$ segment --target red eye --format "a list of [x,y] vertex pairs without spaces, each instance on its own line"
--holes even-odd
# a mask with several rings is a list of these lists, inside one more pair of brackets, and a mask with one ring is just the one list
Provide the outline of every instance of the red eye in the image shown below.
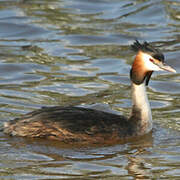
[[154,60],[150,58],[149,60],[154,63]]

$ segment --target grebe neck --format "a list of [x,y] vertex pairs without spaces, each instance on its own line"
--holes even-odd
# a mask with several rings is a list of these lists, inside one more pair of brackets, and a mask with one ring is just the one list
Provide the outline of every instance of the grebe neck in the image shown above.
[[132,121],[136,124],[137,128],[137,135],[141,135],[150,132],[152,129],[152,118],[150,105],[148,99],[146,92],[146,89],[145,82],[142,83],[138,85],[132,82],[131,86],[132,94],[132,113],[130,119],[130,121]]

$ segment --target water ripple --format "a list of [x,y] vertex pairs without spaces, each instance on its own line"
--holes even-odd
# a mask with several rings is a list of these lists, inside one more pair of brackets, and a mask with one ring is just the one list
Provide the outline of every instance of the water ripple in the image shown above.
[[166,62],[171,65],[177,70],[176,74],[153,73],[152,80],[147,88],[152,108],[153,119],[155,123],[153,133],[133,141],[105,147],[85,147],[65,144],[58,142],[39,139],[25,139],[17,137],[9,137],[0,132],[0,175],[2,179],[126,179],[179,179],[179,154],[180,106],[179,96],[180,82],[179,73],[180,69],[179,52],[179,38],[180,2],[176,0],[163,1],[159,0],[155,1],[124,0],[120,1],[114,0],[110,2],[106,0],[63,0],[41,1],[9,0],[0,2],[0,53],[1,57],[0,64],[0,101],[1,121],[0,126],[5,122],[37,108],[47,105],[78,105],[126,115],[130,113],[130,89],[129,72],[134,54],[128,46],[136,39],[149,41],[153,44],[160,47],[165,55]]

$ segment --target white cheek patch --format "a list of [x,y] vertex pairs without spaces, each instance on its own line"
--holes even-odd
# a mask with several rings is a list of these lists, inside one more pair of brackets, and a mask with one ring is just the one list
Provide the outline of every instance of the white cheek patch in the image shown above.
[[147,70],[154,71],[164,71],[162,69],[157,66],[157,65],[150,61],[150,59],[153,59],[152,56],[151,56],[147,54],[143,53],[142,57],[143,56],[142,58],[144,62],[145,67]]

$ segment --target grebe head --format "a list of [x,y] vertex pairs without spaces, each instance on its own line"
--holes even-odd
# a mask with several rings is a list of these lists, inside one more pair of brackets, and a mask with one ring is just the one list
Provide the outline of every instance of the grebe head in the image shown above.
[[154,71],[162,71],[177,72],[173,68],[167,65],[164,61],[164,56],[159,49],[156,48],[149,44],[150,43],[145,42],[141,44],[136,40],[136,42],[132,45],[131,46],[133,50],[137,52],[130,74],[131,79],[134,83],[139,85],[140,84],[144,82],[144,80],[146,81],[146,85],[148,85],[148,83],[153,72]]

